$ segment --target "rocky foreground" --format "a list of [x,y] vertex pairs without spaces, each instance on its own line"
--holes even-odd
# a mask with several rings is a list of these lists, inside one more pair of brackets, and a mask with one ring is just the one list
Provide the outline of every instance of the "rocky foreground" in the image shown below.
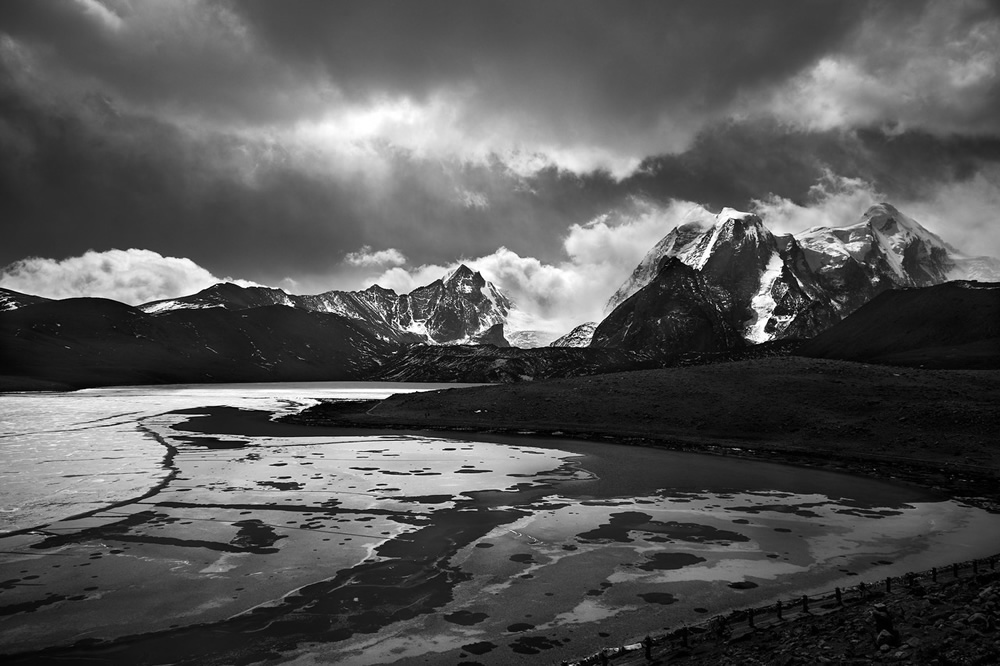
[[[379,403],[323,403],[295,417],[300,422],[328,425],[518,432],[594,438],[630,445],[658,446],[830,468],[920,484],[993,510],[1000,510],[1000,409],[1000,371],[910,369],[788,357],[701,366],[603,375],[594,377],[393,396]],[[606,654],[609,663],[762,664],[1000,664],[1000,585],[997,570],[982,562],[975,573],[968,562],[960,575],[925,576],[912,586],[897,582],[895,591],[872,590],[862,598],[846,597],[842,605],[815,602],[808,613],[787,613],[782,620],[762,617],[752,629],[745,623],[713,638],[717,623],[692,626],[687,647],[677,635],[656,637],[647,657],[643,647]],[[602,663],[601,655],[580,655],[588,663]],[[891,625],[889,636],[881,636],[887,618]]]

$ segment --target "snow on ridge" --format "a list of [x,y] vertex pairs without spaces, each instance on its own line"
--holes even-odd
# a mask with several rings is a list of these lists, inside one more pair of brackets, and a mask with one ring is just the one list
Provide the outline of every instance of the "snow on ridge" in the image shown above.
[[730,207],[724,207],[717,217],[718,223],[723,223],[732,220],[746,220],[754,218],[758,218],[756,214],[740,211]]
[[779,252],[775,251],[771,255],[761,276],[758,291],[751,300],[751,308],[755,315],[754,319],[748,323],[744,336],[749,341],[755,343],[765,342],[771,338],[765,331],[766,325],[772,316],[776,303],[773,297],[772,291],[775,283],[781,275],[784,264]]
[[224,305],[213,303],[188,303],[177,300],[169,300],[157,302],[149,303],[138,306],[139,309],[148,314],[157,314],[168,311],[190,309],[201,309],[224,308]]

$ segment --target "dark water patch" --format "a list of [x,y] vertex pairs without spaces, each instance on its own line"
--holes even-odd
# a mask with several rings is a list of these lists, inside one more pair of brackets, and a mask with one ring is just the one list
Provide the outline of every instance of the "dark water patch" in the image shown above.
[[706,559],[689,553],[657,553],[636,567],[646,571],[674,570],[702,562],[706,562]]
[[708,613],[708,609],[706,608],[701,607],[697,607],[693,609],[695,613],[703,614]]
[[51,593],[41,599],[12,604],[0,606],[0,616],[4,616],[15,615],[25,613],[31,613],[41,608],[64,601],[74,601],[86,599],[85,595],[72,598]]
[[851,509],[840,509],[835,511],[836,513],[864,518],[879,519],[889,516],[902,515],[902,512],[889,509],[876,510],[872,509],[853,508]]
[[[229,543],[251,552],[259,552],[272,546],[278,541],[287,537],[283,535],[277,535],[272,527],[256,519],[251,519],[233,523],[234,526],[239,528],[239,532]],[[275,552],[271,550],[267,552]]]
[[642,593],[637,595],[647,603],[662,605],[669,605],[674,603],[678,600],[675,596],[669,593],[661,592],[651,592],[649,593]]
[[474,474],[491,473],[495,470],[481,469],[458,469],[460,470],[455,470],[454,474]]
[[529,637],[521,637],[508,645],[512,651],[519,654],[538,654],[542,651],[562,646],[563,641],[542,636],[533,636]]
[[349,467],[348,469],[359,471],[377,471],[381,468],[375,467]]
[[731,521],[735,524],[744,524],[742,525],[750,524],[750,521],[746,519],[735,519]]
[[498,647],[495,643],[487,641],[480,642],[463,645],[462,649],[474,655],[480,655],[488,653]]
[[204,436],[200,437],[192,436],[171,436],[170,439],[182,444],[202,448],[214,450],[230,450],[246,448],[250,443],[245,440],[225,439],[218,437]]
[[480,542],[475,545],[476,549],[477,548],[485,549],[494,547],[494,544],[485,542]]
[[262,487],[270,487],[282,491],[289,491],[300,490],[304,488],[304,484],[299,482],[266,481],[259,481],[255,484]]
[[167,514],[150,511],[141,511],[119,520],[81,530],[77,532],[69,532],[65,534],[51,534],[41,541],[30,546],[29,548],[41,550],[60,547],[68,544],[107,539],[124,534],[137,527],[144,525],[155,525],[174,521]]
[[[516,510],[469,510],[469,500],[462,508],[438,510],[431,521],[406,536],[407,540],[389,540],[375,548],[376,561],[369,560],[337,573],[333,578],[303,587],[274,605],[263,606],[224,621],[116,640],[85,648],[72,646],[45,650],[45,663],[83,662],[131,664],[148,662],[148,655],[155,654],[160,663],[252,663],[276,658],[284,651],[321,636],[327,643],[345,640],[357,634],[373,634],[388,625],[435,612],[453,600],[452,588],[472,577],[450,563],[459,550],[500,526],[522,519],[528,513]],[[39,664],[40,652],[19,654],[17,663]]]
[[444,620],[454,624],[465,626],[471,626],[484,621],[489,618],[488,614],[480,612],[473,612],[466,610],[461,610],[443,616]]
[[506,631],[513,633],[518,633],[533,630],[536,626],[529,623],[513,623],[506,628]]
[[604,592],[604,590],[598,589],[590,589],[584,594],[587,596],[601,596]]
[[767,512],[781,513],[813,518],[820,517],[820,514],[814,511],[809,508],[828,505],[830,502],[814,502],[816,503],[794,504],[776,504],[753,506],[730,507],[731,512],[732,511],[756,514]]
[[521,563],[535,563],[535,561],[532,554],[528,553],[518,553],[510,556],[509,560],[514,562]]
[[627,543],[633,542],[630,532],[643,532],[664,535],[667,539],[698,543],[715,542],[747,542],[749,538],[739,533],[695,523],[681,523],[674,521],[663,522],[653,520],[651,516],[643,512],[632,511],[611,514],[609,523],[601,524],[598,528],[576,535],[579,539],[590,541],[611,541]]
[[392,497],[391,499],[398,501],[417,504],[442,504],[454,501],[456,499],[455,496],[447,494],[441,494],[439,495],[401,496]]
[[748,581],[739,581],[728,584],[728,588],[729,587],[736,590],[747,590],[757,588],[758,584]]
[[793,531],[792,530],[788,528],[777,527],[773,529],[775,532],[784,533],[790,533]]

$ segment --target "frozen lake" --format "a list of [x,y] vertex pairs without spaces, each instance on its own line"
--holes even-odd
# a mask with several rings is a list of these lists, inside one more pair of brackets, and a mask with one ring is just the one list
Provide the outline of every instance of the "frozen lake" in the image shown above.
[[3,518],[0,555],[0,653],[38,664],[40,648],[74,645],[51,658],[91,658],[120,663],[250,663],[258,661],[343,664],[412,663],[551,663],[723,610],[994,553],[1000,517],[905,486],[816,470],[734,459],[569,440],[341,431],[275,423],[271,417],[299,410],[319,398],[370,398],[435,387],[406,384],[262,384],[102,389],[63,394],[0,394],[0,506]]

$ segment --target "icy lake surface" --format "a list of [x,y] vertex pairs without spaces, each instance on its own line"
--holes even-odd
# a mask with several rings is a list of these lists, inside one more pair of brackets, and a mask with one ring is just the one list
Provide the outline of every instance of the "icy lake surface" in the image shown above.
[[727,609],[756,605],[790,594],[850,585],[999,551],[1000,517],[904,486],[828,472],[728,458],[560,439],[356,432],[276,424],[272,417],[302,409],[320,398],[372,398],[435,386],[323,383],[118,388],[59,394],[0,394],[0,654],[20,654],[30,664],[32,651],[89,640],[133,637],[105,655],[92,645],[67,646],[64,657],[111,659],[124,663],[225,662],[238,649],[242,663],[276,659],[299,663],[456,663],[471,654],[482,664],[518,663],[531,657],[547,664]]

